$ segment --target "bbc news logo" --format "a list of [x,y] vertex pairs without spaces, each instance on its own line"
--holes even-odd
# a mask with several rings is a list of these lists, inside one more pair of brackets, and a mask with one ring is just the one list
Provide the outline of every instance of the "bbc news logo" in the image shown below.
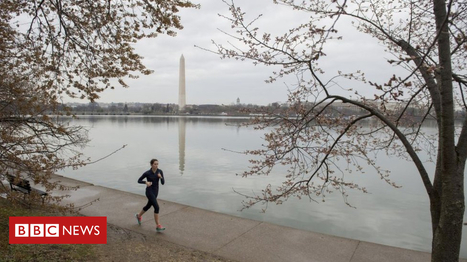
[[107,217],[9,217],[9,243],[12,244],[107,244]]
[[59,237],[59,224],[15,224],[15,237]]

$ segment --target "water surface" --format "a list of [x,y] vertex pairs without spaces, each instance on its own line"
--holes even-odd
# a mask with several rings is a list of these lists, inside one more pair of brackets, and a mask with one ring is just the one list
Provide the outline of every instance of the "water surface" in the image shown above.
[[[231,152],[260,148],[264,132],[236,125],[246,119],[218,117],[92,116],[83,116],[71,123],[89,127],[90,145],[82,151],[93,159],[98,159],[114,151],[122,146],[127,145],[123,150],[95,164],[87,166],[76,171],[66,170],[59,173],[65,176],[107,187],[144,195],[144,186],[136,182],[139,176],[150,167],[149,162],[150,158],[157,158],[166,178],[166,185],[161,187],[159,197],[166,200],[227,214],[332,235],[405,248],[426,251],[431,251],[431,230],[428,197],[417,172],[413,164],[395,157],[378,156],[378,164],[393,171],[390,179],[403,187],[398,189],[391,187],[370,170],[363,174],[347,175],[347,179],[367,188],[370,193],[366,194],[356,191],[350,191],[348,200],[355,208],[348,207],[339,193],[328,195],[323,203],[318,197],[317,201],[290,199],[281,205],[269,204],[265,213],[261,212],[264,207],[260,205],[241,211],[243,197],[233,191],[249,194],[259,193],[267,184],[278,185],[282,182],[284,174],[280,169],[275,173],[267,177],[255,177],[243,178],[237,175],[248,169],[248,156]],[[467,227],[464,227],[461,257],[467,257]],[[437,132],[433,127],[426,127],[426,132]]]

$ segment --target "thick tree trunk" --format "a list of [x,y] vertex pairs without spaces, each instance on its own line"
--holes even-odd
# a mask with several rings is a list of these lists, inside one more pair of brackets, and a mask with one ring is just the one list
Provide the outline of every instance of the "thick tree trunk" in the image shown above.
[[450,174],[443,174],[443,176],[448,177],[447,181],[443,181],[443,195],[440,200],[440,206],[436,201],[431,204],[432,218],[439,218],[438,222],[432,220],[434,230],[432,246],[432,262],[453,262],[459,260],[459,256],[461,243],[462,233],[463,216],[465,207],[463,189],[463,175],[464,169],[462,164],[462,167],[456,168],[457,170]]
[[[439,146],[436,172],[432,190],[430,196],[430,208],[432,220],[433,239],[432,240],[432,262],[447,262],[459,260],[460,246],[462,234],[462,228],[464,209],[464,201],[463,184],[464,176],[465,158],[454,157],[454,161],[443,161],[443,157],[450,154],[445,152],[446,148],[443,143],[443,138],[442,133],[447,131],[440,127]],[[439,121],[440,126],[443,121]],[[455,161],[457,159],[461,161]]]
[[438,221],[432,220],[434,230],[433,235],[432,258],[432,262],[454,262],[459,260],[460,247],[461,243],[463,218],[465,206],[463,185],[464,175],[465,159],[459,156],[455,144],[455,134],[454,111],[451,58],[451,54],[449,34],[447,25],[448,21],[447,17],[446,2],[443,0],[433,0],[434,6],[434,12],[436,20],[436,27],[439,35],[438,40],[439,63],[438,68],[438,85],[441,95],[440,115],[438,115],[439,131],[439,153],[437,166],[436,179],[435,191],[439,194],[439,203],[437,197],[433,196],[431,206],[432,217],[436,218],[439,215]]

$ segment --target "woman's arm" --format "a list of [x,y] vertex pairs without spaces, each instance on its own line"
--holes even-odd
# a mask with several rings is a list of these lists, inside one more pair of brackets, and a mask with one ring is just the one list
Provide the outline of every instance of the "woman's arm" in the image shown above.
[[163,173],[162,169],[161,171],[160,169],[159,175],[158,175],[162,185],[166,184],[165,183],[165,179]]
[[146,178],[146,173],[143,173],[139,179],[138,178],[138,183],[141,184],[147,184],[145,183],[147,182],[142,180]]

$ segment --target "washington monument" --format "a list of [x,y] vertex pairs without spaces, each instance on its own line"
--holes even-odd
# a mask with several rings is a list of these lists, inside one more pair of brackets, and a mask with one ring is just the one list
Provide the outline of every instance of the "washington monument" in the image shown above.
[[185,60],[183,54],[182,54],[180,58],[179,77],[179,111],[182,111],[184,108],[186,104],[186,92],[185,94],[186,89],[185,82]]

